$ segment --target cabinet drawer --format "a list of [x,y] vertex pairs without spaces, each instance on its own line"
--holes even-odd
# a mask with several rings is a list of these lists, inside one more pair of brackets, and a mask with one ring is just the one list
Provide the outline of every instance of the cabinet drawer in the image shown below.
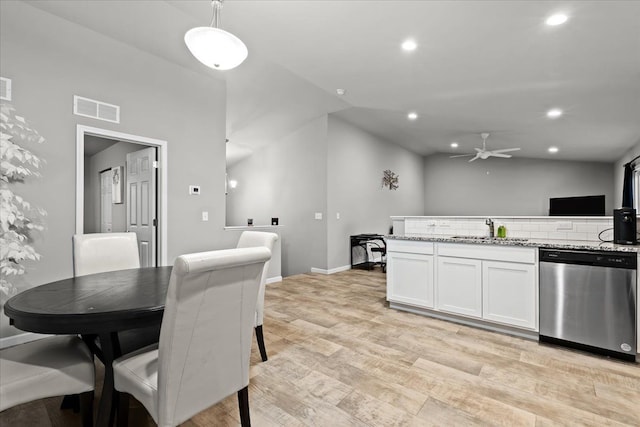
[[434,244],[431,242],[404,240],[387,239],[387,251],[390,252],[417,253],[415,254],[427,254],[429,255],[434,253]]
[[486,245],[470,244],[442,243],[438,245],[438,255],[463,258],[503,261],[525,263],[530,264],[534,264],[536,260],[536,248],[513,246],[503,246],[487,244]]

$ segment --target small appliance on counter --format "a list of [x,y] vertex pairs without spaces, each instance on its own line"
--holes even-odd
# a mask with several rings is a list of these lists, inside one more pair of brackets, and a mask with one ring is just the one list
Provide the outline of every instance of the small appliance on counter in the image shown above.
[[638,243],[637,238],[637,229],[636,210],[631,208],[622,208],[613,210],[614,234],[614,244],[630,245],[634,245]]

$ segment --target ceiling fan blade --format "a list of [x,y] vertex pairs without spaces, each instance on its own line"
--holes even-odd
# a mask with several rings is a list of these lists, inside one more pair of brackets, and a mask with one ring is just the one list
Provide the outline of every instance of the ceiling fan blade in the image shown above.
[[489,152],[490,156],[504,158],[511,158],[512,156],[513,155],[507,154],[498,153],[494,152]]
[[519,148],[510,148],[506,149],[502,149],[494,150],[490,151],[493,153],[502,153],[506,152],[517,151],[521,149]]
[[451,158],[466,157],[471,156],[475,156],[475,154],[465,154],[461,155],[455,155],[449,157]]
[[468,161],[471,162],[472,162],[478,159],[479,157],[480,159],[480,155],[479,154],[475,154],[477,155]]

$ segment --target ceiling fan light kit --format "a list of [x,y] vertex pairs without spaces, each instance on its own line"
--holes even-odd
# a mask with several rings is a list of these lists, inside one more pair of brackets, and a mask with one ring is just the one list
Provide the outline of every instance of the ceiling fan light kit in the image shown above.
[[507,152],[517,151],[521,148],[512,148],[492,150],[486,150],[486,141],[490,134],[488,133],[480,133],[483,140],[483,145],[482,149],[478,148],[474,148],[477,153],[471,154],[467,154],[450,156],[450,158],[465,157],[472,157],[468,162],[472,162],[478,159],[486,160],[490,157],[509,158],[513,156],[510,154],[503,154]]
[[213,15],[212,21],[209,27],[195,27],[186,32],[184,39],[189,50],[196,59],[205,65],[216,70],[227,70],[235,68],[243,62],[248,56],[248,50],[245,44],[236,36],[220,28],[220,11],[222,8],[222,0],[212,0]]

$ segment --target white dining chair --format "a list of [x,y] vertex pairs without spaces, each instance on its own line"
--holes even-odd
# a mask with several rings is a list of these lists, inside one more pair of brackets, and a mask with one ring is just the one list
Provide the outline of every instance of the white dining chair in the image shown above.
[[[129,269],[140,268],[140,261],[137,236],[134,232],[117,232],[115,233],[101,233],[77,234],[73,236],[73,254],[74,276],[81,276],[98,273]],[[153,343],[157,343],[159,338],[160,325],[123,331],[118,334],[119,347],[122,354],[128,353]],[[99,340],[96,339],[95,344],[90,343],[92,351],[103,361]]]
[[[267,356],[263,333],[264,311],[264,304],[266,287],[266,283],[270,261],[268,261],[264,267],[262,275],[256,309],[256,313],[254,325],[256,338],[261,356],[263,362],[268,360]],[[279,237],[277,234],[268,232],[247,231],[243,231],[239,239],[237,246],[238,248],[255,247],[265,247],[272,251],[275,244]]]
[[248,394],[250,355],[255,308],[264,265],[272,255],[266,247],[231,249],[183,255],[177,258],[174,264],[168,289],[161,330],[159,346],[151,346],[113,361],[114,384],[119,396],[118,425],[126,425],[128,414],[128,398],[130,394],[144,405],[159,427],[176,426],[235,392],[238,396],[242,427],[250,426]]
[[73,253],[74,275],[75,277],[91,274],[127,269],[140,268],[140,260],[138,248],[137,235],[132,232],[125,232],[121,233],[101,233],[77,234],[73,236]]
[[80,394],[80,408],[84,426],[91,426],[93,417],[93,393],[95,381],[95,372],[92,354],[82,340],[75,336],[55,336],[10,347],[0,350],[0,411],[28,402],[49,397]]

